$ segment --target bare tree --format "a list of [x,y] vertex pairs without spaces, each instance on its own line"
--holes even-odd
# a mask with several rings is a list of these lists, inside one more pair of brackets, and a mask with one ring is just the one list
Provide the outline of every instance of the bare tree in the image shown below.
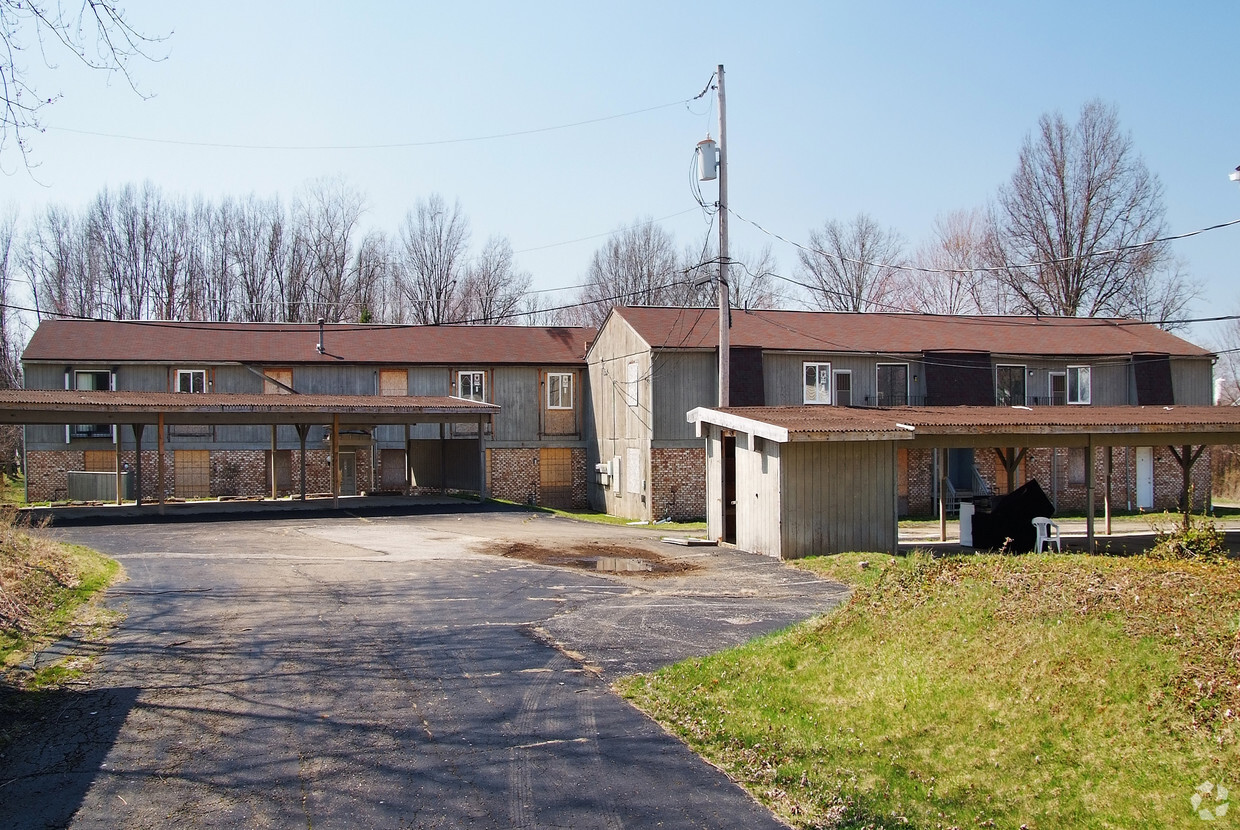
[[918,248],[913,259],[919,270],[906,272],[901,279],[902,291],[914,311],[937,314],[1004,314],[1014,311],[1010,298],[1011,292],[997,275],[987,267],[990,228],[985,212],[981,210],[962,210],[935,217],[930,239]]
[[511,323],[514,314],[518,311],[531,280],[530,273],[516,270],[510,242],[505,237],[493,236],[466,268],[458,302],[458,318],[479,324]]
[[401,284],[409,303],[411,322],[430,326],[457,320],[457,281],[462,278],[462,267],[467,251],[470,232],[468,221],[462,213],[458,202],[448,207],[441,196],[433,193],[428,199],[419,201],[415,210],[408,213],[400,232]]
[[28,133],[41,131],[40,111],[60,97],[37,88],[25,60],[26,53],[33,52],[50,68],[57,68],[54,62],[57,54],[68,54],[87,69],[121,74],[132,89],[136,89],[129,65],[134,59],[163,60],[152,51],[164,38],[145,35],[133,28],[126,18],[126,13],[110,0],[83,0],[75,12],[65,9],[61,3],[44,0],[0,0],[0,152],[12,141],[29,164]]
[[312,304],[311,317],[337,321],[347,318],[354,303],[354,291],[347,281],[353,236],[365,207],[365,201],[359,191],[345,183],[342,178],[316,180],[310,184],[297,212],[300,229],[306,243],[310,270],[309,298]]
[[354,306],[350,313],[350,318],[362,323],[379,322],[403,322],[403,307],[394,278],[395,274],[394,259],[387,237],[380,231],[372,230],[363,237],[358,246],[351,269],[351,278],[355,289]]
[[694,283],[694,277],[686,273],[686,265],[677,254],[675,242],[672,235],[651,219],[636,222],[615,232],[602,247],[595,251],[587,272],[586,284],[580,295],[582,321],[590,325],[599,325],[612,305],[682,305],[692,300],[699,292]]
[[1000,190],[994,210],[991,257],[1023,311],[1066,316],[1092,316],[1124,313],[1135,308],[1148,308],[1151,303],[1136,296],[1155,297],[1164,292],[1158,282],[1176,277],[1167,273],[1170,258],[1166,244],[1144,244],[1164,234],[1164,215],[1161,184],[1136,153],[1130,135],[1121,131],[1115,108],[1096,100],[1084,104],[1077,122],[1070,126],[1059,112],[1042,115],[1035,133],[1026,138],[1012,181]]
[[863,312],[889,310],[896,291],[900,266],[904,265],[903,240],[897,231],[883,228],[869,215],[860,213],[848,223],[832,220],[826,222],[821,229],[810,231],[808,250],[802,249],[799,255],[802,275],[808,285],[811,303],[819,309]]

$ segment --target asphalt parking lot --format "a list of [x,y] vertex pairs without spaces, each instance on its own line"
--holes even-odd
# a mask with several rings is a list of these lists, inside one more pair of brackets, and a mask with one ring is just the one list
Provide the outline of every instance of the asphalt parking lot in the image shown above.
[[[199,828],[672,827],[753,828],[782,826],[742,790],[610,691],[609,679],[733,645],[829,609],[845,598],[844,588],[764,558],[729,550],[661,544],[658,531],[580,523],[539,513],[483,512],[399,517],[345,517],[62,528],[51,532],[118,558],[130,578],[111,589],[109,603],[126,615],[107,641],[87,688],[61,694],[40,738],[0,756],[0,827]],[[501,555],[518,544],[548,552],[622,549],[674,559],[678,569],[667,575],[585,570],[579,565],[615,568],[610,556],[564,568]]]

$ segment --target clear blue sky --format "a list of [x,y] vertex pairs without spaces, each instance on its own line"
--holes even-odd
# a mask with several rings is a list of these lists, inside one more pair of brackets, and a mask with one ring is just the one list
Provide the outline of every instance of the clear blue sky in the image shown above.
[[[1240,217],[1240,187],[1226,179],[1240,159],[1240,110],[1235,93],[1239,33],[1235,2],[843,3],[627,3],[183,2],[131,0],[123,5],[137,29],[170,34],[163,63],[134,65],[145,101],[118,79],[84,72],[67,60],[41,83],[65,98],[43,112],[47,133],[32,138],[37,182],[7,154],[0,199],[26,213],[50,202],[82,207],[103,187],[150,180],[172,196],[278,195],[289,202],[310,179],[340,175],[368,197],[364,223],[394,233],[406,211],[433,191],[461,202],[479,246],[490,233],[507,235],[537,289],[578,285],[601,235],[643,217],[663,218],[682,246],[701,246],[707,227],[689,191],[693,146],[716,127],[716,110],[706,99],[582,126],[508,138],[389,149],[231,149],[162,142],[293,147],[431,142],[533,130],[672,104],[698,94],[719,62],[726,66],[731,205],[735,212],[800,241],[825,220],[866,212],[905,235],[910,250],[926,236],[936,214],[984,205],[1014,169],[1020,144],[1044,111],[1059,109],[1071,118],[1093,96],[1114,104],[1149,167],[1163,180],[1169,230],[1177,233]],[[1174,250],[1208,289],[1195,315],[1236,312],[1240,226],[1176,244]],[[733,246],[753,251],[770,241],[782,273],[795,275],[795,250],[734,220]],[[127,136],[142,140],[86,135],[68,130]]]

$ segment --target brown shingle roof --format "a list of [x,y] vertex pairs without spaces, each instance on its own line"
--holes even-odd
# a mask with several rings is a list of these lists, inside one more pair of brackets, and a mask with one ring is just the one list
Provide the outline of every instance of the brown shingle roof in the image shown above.
[[197,323],[142,321],[45,320],[41,323],[22,356],[25,361],[186,362],[238,362],[283,365],[353,363],[395,364],[582,364],[587,341],[593,337],[594,329],[571,327],[477,326],[376,326],[341,324],[327,324],[324,338],[325,354],[318,354],[319,330],[316,324],[228,323]]
[[[958,351],[1069,356],[1160,353],[1178,356],[1208,357],[1212,353],[1148,323],[1123,319],[1010,316],[959,316],[887,313],[732,310],[731,345],[791,351],[919,354],[924,351]],[[627,307],[614,310],[655,348],[716,348],[718,343],[717,311],[710,309]]]

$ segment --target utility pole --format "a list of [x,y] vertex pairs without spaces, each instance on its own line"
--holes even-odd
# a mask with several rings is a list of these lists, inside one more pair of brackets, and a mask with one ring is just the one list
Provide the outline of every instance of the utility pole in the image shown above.
[[717,68],[719,117],[719,198],[718,205],[719,227],[719,268],[718,291],[719,313],[719,355],[718,359],[719,373],[719,407],[728,407],[730,395],[730,299],[728,277],[729,259],[728,238],[726,113],[724,79],[724,67],[721,63]]

